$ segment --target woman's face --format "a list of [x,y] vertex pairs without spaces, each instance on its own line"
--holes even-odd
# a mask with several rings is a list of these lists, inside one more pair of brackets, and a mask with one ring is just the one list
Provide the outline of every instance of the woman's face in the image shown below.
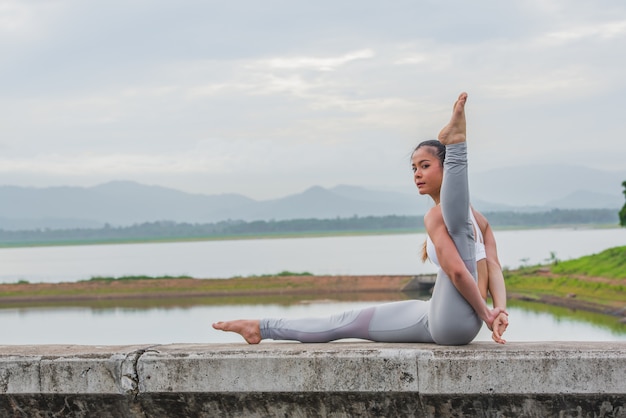
[[439,159],[435,156],[431,147],[427,146],[423,146],[414,152],[411,159],[414,181],[420,194],[426,194],[438,198],[441,187],[443,175],[443,169]]

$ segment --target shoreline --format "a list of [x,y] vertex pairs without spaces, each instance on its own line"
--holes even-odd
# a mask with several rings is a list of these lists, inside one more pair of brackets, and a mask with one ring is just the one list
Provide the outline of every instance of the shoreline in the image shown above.
[[[276,239],[320,238],[329,237],[358,236],[398,235],[417,234],[425,234],[425,228],[417,226],[410,228],[399,228],[379,229],[357,230],[290,232],[238,234],[188,237],[144,238],[85,239],[72,239],[48,241],[18,242],[0,242],[0,249],[54,247],[81,246],[118,245],[149,244],[225,241]],[[495,231],[549,229],[618,229],[619,225],[601,223],[583,224],[571,223],[573,224],[541,225],[504,225],[493,227]]]
[[183,278],[153,278],[126,280],[96,280],[76,282],[50,283],[26,283],[0,284],[0,303],[5,304],[56,302],[98,301],[99,300],[160,299],[192,297],[197,298],[214,298],[240,296],[283,296],[298,295],[302,296],[344,294],[381,293],[401,293],[403,289],[415,276],[388,275],[348,276],[325,276],[299,275],[297,276],[272,276],[223,279]]
[[[238,298],[255,297],[260,298],[281,297],[298,300],[303,303],[312,298],[321,299],[350,299],[360,295],[362,300],[400,300],[408,294],[417,291],[415,276],[379,275],[355,276],[327,276],[299,275],[297,276],[272,276],[218,279],[174,278],[153,278],[129,280],[101,280],[67,283],[34,283],[0,284],[0,304],[4,307],[33,307],[48,303],[59,307],[68,304],[125,301],[163,301],[184,299],[191,301],[199,299],[217,301],[224,298]],[[603,304],[587,301],[570,296],[564,297],[543,294],[532,296],[516,292],[513,288],[507,295],[509,300],[529,301],[576,310],[591,312],[622,318],[622,322],[626,322],[626,307],[610,303]],[[422,290],[420,295],[427,298],[429,293]]]

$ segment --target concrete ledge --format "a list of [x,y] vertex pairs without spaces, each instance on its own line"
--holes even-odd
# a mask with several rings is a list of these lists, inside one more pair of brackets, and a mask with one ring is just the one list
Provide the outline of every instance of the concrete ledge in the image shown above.
[[17,417],[48,416],[97,417],[192,416],[429,416],[626,417],[626,342],[509,343],[504,346],[481,342],[459,347],[447,347],[425,344],[387,344],[360,342],[339,342],[328,344],[266,343],[255,346],[243,344],[190,344],[139,346],[0,346],[0,416]]

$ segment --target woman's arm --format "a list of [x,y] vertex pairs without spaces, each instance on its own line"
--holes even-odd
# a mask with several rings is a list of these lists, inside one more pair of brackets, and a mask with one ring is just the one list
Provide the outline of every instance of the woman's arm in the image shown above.
[[478,225],[482,232],[485,246],[488,277],[487,286],[493,300],[493,306],[506,309],[506,290],[502,271],[497,252],[497,247],[494,234],[486,218],[476,210],[474,212]]
[[[494,308],[498,307],[504,310],[506,309],[506,290],[501,267],[497,253],[497,248],[494,234],[486,218],[477,211],[473,211],[482,233],[485,245],[486,253],[486,263],[487,276],[484,285],[487,286],[492,298]],[[492,326],[493,333],[492,338],[495,342],[502,344],[506,342],[502,337],[508,326],[508,316],[505,311],[499,314]],[[483,290],[481,287],[481,294],[485,296]]]
[[482,298],[486,301],[488,297],[489,279],[489,273],[486,259],[477,260],[477,265],[478,285],[480,293]]
[[491,331],[493,322],[504,309],[498,307],[493,309],[489,309],[481,296],[477,285],[472,275],[466,267],[458,252],[454,243],[449,234],[443,219],[440,207],[436,206],[429,211],[424,219],[425,225],[427,232],[434,244],[441,267],[451,280],[456,288],[472,307],[477,314],[487,325]]

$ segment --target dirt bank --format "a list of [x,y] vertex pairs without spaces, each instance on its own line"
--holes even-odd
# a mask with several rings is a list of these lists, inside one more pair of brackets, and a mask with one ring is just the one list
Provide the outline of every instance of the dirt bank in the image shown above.
[[[26,306],[48,302],[61,303],[111,300],[147,300],[191,298],[219,298],[241,296],[301,296],[305,299],[344,299],[358,294],[358,300],[397,300],[407,297],[400,294],[415,276],[369,275],[367,276],[298,276],[258,277],[223,279],[205,279],[181,278],[97,281],[91,281],[68,283],[0,284],[0,304],[7,306]],[[531,298],[525,295],[508,292],[509,299],[529,300],[572,309],[601,313],[626,318],[626,310],[623,304],[608,303],[604,304],[593,303],[572,297],[541,296]]]
[[125,299],[154,299],[192,297],[206,297],[303,294],[326,295],[330,298],[333,294],[344,293],[398,293],[412,280],[412,276],[282,276],[278,277],[268,277],[221,279],[205,279],[181,278],[101,281],[89,281],[70,283],[40,283],[0,284],[0,303],[16,303],[62,301],[77,301]]

